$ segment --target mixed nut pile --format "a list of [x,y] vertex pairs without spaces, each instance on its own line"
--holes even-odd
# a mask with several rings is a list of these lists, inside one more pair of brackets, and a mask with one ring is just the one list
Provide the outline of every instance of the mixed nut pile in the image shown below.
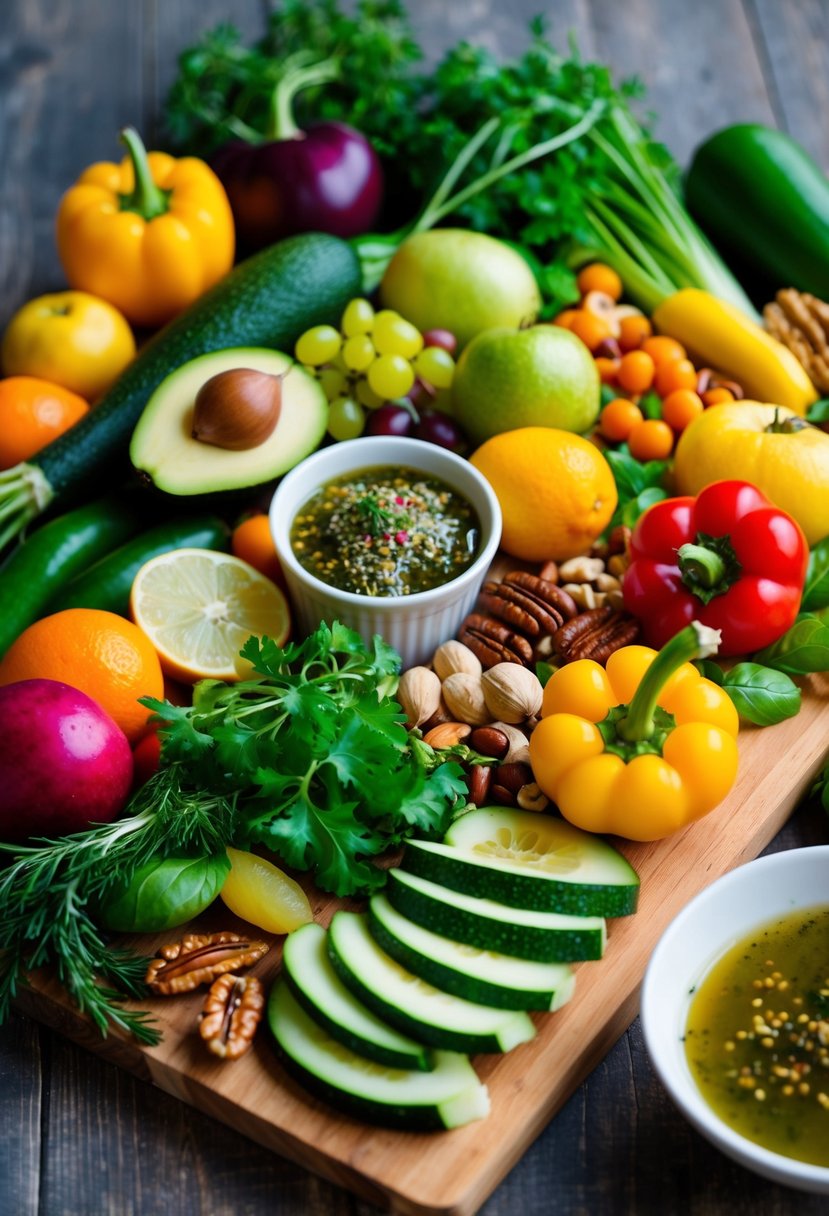
[[479,806],[487,802],[542,811],[549,801],[534,781],[529,761],[528,739],[542,709],[543,687],[535,669],[538,662],[557,666],[586,657],[603,664],[615,650],[639,641],[638,621],[624,611],[621,590],[629,529],[620,527],[589,553],[562,563],[548,562],[536,574],[518,569],[484,585],[475,611],[464,619],[457,637],[439,645],[429,664],[410,668],[402,675],[396,696],[405,712],[409,729],[420,732],[425,743],[438,750],[456,748],[455,757],[465,763],[470,801]]

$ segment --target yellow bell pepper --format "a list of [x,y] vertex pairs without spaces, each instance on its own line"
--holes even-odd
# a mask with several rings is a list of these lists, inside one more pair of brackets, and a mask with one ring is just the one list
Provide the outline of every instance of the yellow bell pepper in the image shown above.
[[530,758],[535,780],[569,822],[587,831],[617,834],[632,840],[649,841],[667,836],[714,809],[726,795],[736,778],[738,715],[728,695],[714,683],[702,677],[690,661],[716,652],[719,633],[693,621],[658,652],[642,646],[624,647],[611,656],[605,669],[590,659],[567,664],[552,675],[545,688],[541,719],[530,737]]
[[802,415],[818,395],[804,368],[790,350],[767,332],[734,304],[719,299],[703,290],[688,287],[668,297],[654,311],[652,319],[657,331],[674,337],[683,344],[694,361],[713,368],[738,382],[747,396],[784,406]]
[[777,506],[792,516],[800,524],[809,545],[813,546],[829,533],[829,435],[791,411],[772,405],[750,401],[727,402],[707,409],[684,430],[677,445],[674,460],[674,480],[679,494],[696,496],[706,485],[716,481],[737,479],[751,482]]
[[103,161],[89,167],[63,197],[57,213],[57,241],[60,258],[70,285],[110,301],[135,325],[156,327],[169,321],[225,275],[234,263],[235,236],[231,209],[222,184],[206,163],[195,158],[176,159],[164,153],[147,153],[136,131],[128,127],[121,135],[129,154],[119,165]]

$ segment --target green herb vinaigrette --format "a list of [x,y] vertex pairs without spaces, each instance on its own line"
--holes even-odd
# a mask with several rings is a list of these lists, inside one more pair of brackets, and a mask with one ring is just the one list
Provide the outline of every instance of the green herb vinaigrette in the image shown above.
[[772,1151],[806,1163],[829,1167],[829,905],[796,912],[764,925],[735,946],[709,971],[693,998],[685,1035],[687,1061],[701,1093],[718,1116],[736,1132]]
[[457,576],[475,560],[480,546],[480,525],[475,510],[467,500],[441,480],[408,468],[374,467],[326,482],[302,507],[293,521],[290,536],[293,552],[302,566],[328,585],[354,594],[387,597],[408,595],[441,586]]

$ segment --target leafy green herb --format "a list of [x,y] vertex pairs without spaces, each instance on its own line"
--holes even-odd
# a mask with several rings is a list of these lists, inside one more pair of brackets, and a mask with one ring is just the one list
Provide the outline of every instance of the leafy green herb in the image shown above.
[[[143,1042],[154,1043],[160,1039],[146,1012],[125,1010],[120,1006],[125,994],[139,998],[144,993],[143,978],[149,960],[108,946],[94,919],[96,905],[117,882],[126,881],[145,863],[175,854],[205,855],[219,853],[234,836],[236,800],[189,787],[178,764],[161,770],[132,798],[126,818],[57,840],[28,846],[0,845],[8,860],[0,876],[0,1022],[6,1017],[12,1000],[26,973],[48,963],[55,964],[60,981],[105,1036],[110,1024],[127,1031]],[[108,979],[117,989],[100,982]]]
[[815,613],[807,613],[800,616],[792,627],[776,641],[753,656],[755,662],[790,674],[797,675],[829,670],[829,623]]
[[801,608],[805,612],[812,612],[829,606],[829,537],[826,537],[811,550],[808,563]]
[[638,80],[615,84],[607,66],[585,63],[574,48],[564,57],[548,42],[543,19],[530,23],[530,44],[522,56],[503,64],[485,50],[460,41],[431,73],[414,71],[421,53],[398,0],[361,0],[353,16],[342,13],[335,0],[288,0],[272,16],[267,35],[252,49],[243,48],[233,27],[221,26],[184,55],[166,107],[166,125],[178,149],[204,154],[231,137],[256,138],[267,130],[272,95],[282,73],[298,54],[339,63],[339,81],[301,94],[301,119],[340,119],[362,130],[384,159],[396,208],[385,215],[387,227],[407,226],[390,237],[357,240],[367,286],[374,286],[403,236],[449,219],[519,244],[536,259],[538,282],[546,298],[545,316],[577,297],[572,266],[597,257],[616,266],[633,298],[649,310],[682,285],[702,287],[752,313],[752,304],[686,213],[679,197],[679,171],[665,148],[654,142],[630,109],[643,93]]
[[207,680],[196,687],[193,706],[184,708],[153,700],[144,701],[167,723],[161,730],[164,760],[184,765],[191,777],[205,787],[238,795],[238,842],[264,844],[296,869],[314,869],[317,885],[340,896],[370,891],[382,885],[385,876],[370,860],[400,842],[416,828],[425,835],[443,832],[454,803],[467,797],[460,766],[452,761],[431,767],[409,743],[401,707],[385,693],[397,672],[400,657],[377,636],[369,649],[356,633],[336,623],[321,626],[303,642],[280,649],[268,639],[250,638],[242,652],[260,677],[232,685]]
[[725,674],[721,666],[711,659],[694,660],[694,665],[700,672],[702,676],[721,687],[724,684]]
[[829,422],[829,398],[823,398],[810,405],[807,409],[805,417],[808,422],[818,426]]
[[611,467],[618,493],[618,504],[605,531],[606,535],[620,524],[633,527],[641,514],[651,505],[668,497],[668,493],[662,485],[669,467],[669,461],[651,461],[643,463],[635,459],[623,448],[608,451],[603,454]]
[[412,520],[411,515],[404,510],[396,510],[383,506],[378,498],[377,494],[372,492],[365,495],[357,501],[356,505],[358,512],[362,516],[367,533],[376,538],[388,532],[394,532],[405,529],[411,526]]
[[722,684],[742,717],[759,726],[772,725],[794,716],[800,711],[801,693],[790,677],[783,672],[766,667],[754,662],[741,662],[725,674]]

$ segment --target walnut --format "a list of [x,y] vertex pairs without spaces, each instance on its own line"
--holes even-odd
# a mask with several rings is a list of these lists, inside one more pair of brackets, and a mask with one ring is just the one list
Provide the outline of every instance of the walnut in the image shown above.
[[264,1010],[265,1001],[263,987],[260,981],[254,976],[242,977],[228,973],[221,976],[214,981],[205,999],[199,1023],[199,1033],[211,1052],[223,1059],[236,1059],[249,1050]]
[[801,293],[791,288],[778,291],[775,302],[765,306],[763,314],[766,328],[770,334],[789,348],[804,368],[818,391],[822,393],[829,393],[829,304],[808,293]]
[[230,931],[211,934],[187,934],[180,942],[159,948],[158,955],[150,964],[144,982],[156,995],[172,995],[193,990],[225,973],[252,965],[268,951],[270,945],[261,941],[253,941]]

